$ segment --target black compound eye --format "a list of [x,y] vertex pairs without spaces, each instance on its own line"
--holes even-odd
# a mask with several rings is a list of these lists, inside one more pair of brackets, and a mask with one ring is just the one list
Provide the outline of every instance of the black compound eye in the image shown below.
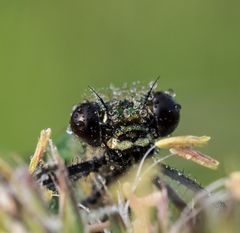
[[81,138],[89,144],[93,146],[100,146],[101,144],[101,132],[100,121],[99,117],[98,106],[96,103],[92,102],[86,102],[88,103],[83,103],[78,106],[77,107],[73,112],[71,116],[70,123],[71,130],[72,130],[74,134],[75,134]]
[[165,136],[173,132],[179,123],[181,105],[177,104],[173,97],[166,93],[162,92],[155,92],[153,95],[153,109],[155,120],[157,127],[159,136]]

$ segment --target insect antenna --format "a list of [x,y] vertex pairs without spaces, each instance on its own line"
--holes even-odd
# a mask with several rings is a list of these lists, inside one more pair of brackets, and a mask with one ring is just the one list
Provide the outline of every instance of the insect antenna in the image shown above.
[[96,96],[102,104],[105,109],[107,113],[108,116],[108,108],[106,104],[102,98],[95,90],[93,90],[95,89],[90,86],[88,86],[89,88]]
[[143,105],[147,105],[146,104],[151,94],[153,89],[157,82],[160,78],[160,77],[159,75],[152,85],[148,92],[145,96],[145,99]]

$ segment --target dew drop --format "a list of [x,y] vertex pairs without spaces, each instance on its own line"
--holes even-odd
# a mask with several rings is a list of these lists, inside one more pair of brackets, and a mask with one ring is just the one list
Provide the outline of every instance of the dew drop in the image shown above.
[[147,117],[148,113],[146,109],[142,109],[140,112],[141,117]]
[[127,118],[131,115],[130,114],[128,109],[124,109],[123,114],[125,115],[123,116]]
[[182,176],[182,173],[180,172],[178,172],[178,176]]
[[173,89],[167,89],[169,90],[165,91],[165,93],[173,97],[174,99],[176,96],[176,94]]
[[71,135],[73,134],[73,132],[70,126],[70,124],[67,128],[66,132]]
[[[152,89],[152,86],[154,90],[157,86],[157,82],[156,84],[155,81],[151,81],[151,83],[150,81],[148,85],[150,89],[151,87]],[[154,84],[155,82],[155,85]],[[154,86],[153,86],[153,85],[154,85]]]

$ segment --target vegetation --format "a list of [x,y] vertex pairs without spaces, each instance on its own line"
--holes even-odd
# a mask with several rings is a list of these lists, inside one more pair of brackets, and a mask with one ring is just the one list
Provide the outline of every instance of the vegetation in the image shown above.
[[[140,196],[136,190],[141,186],[147,186],[146,173],[148,178],[153,169],[162,159],[153,163],[144,170],[144,158],[137,168],[137,174],[133,183],[128,177],[121,185],[117,202],[112,201],[111,205],[104,206],[94,209],[88,209],[78,203],[78,188],[73,186],[68,176],[64,161],[59,154],[57,148],[50,139],[51,131],[48,129],[42,131],[34,156],[32,158],[29,168],[23,165],[13,168],[3,161],[0,164],[0,232],[12,232],[16,233],[39,232],[71,232],[135,232],[160,232],[165,233],[218,232],[237,232],[238,224],[240,193],[240,172],[235,172],[224,178],[216,181],[205,190],[195,195],[189,204],[174,216],[167,190],[164,186],[159,190],[151,191]],[[176,137],[164,139],[157,142],[155,145],[161,148],[167,148],[174,153],[201,164],[212,168],[216,168],[219,162],[196,151],[191,147],[204,144],[210,139],[207,137],[198,137],[188,136],[186,137]],[[34,179],[34,173],[44,162],[44,155],[49,154],[47,163],[58,165],[55,174],[55,182],[58,193],[55,193],[38,184],[38,180]]]

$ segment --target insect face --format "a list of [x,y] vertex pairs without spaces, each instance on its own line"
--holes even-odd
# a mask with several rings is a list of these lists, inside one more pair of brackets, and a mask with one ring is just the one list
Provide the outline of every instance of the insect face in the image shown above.
[[117,152],[129,151],[129,155],[135,148],[148,149],[154,143],[154,139],[170,134],[178,125],[180,113],[180,105],[176,103],[175,99],[166,92],[152,92],[145,100],[144,95],[139,101],[131,98],[115,99],[105,102],[101,99],[101,103],[95,102],[87,102],[79,104],[72,113],[70,121],[70,126],[74,134],[81,138],[90,145],[96,147],[101,145],[103,147],[108,151],[119,151]]

